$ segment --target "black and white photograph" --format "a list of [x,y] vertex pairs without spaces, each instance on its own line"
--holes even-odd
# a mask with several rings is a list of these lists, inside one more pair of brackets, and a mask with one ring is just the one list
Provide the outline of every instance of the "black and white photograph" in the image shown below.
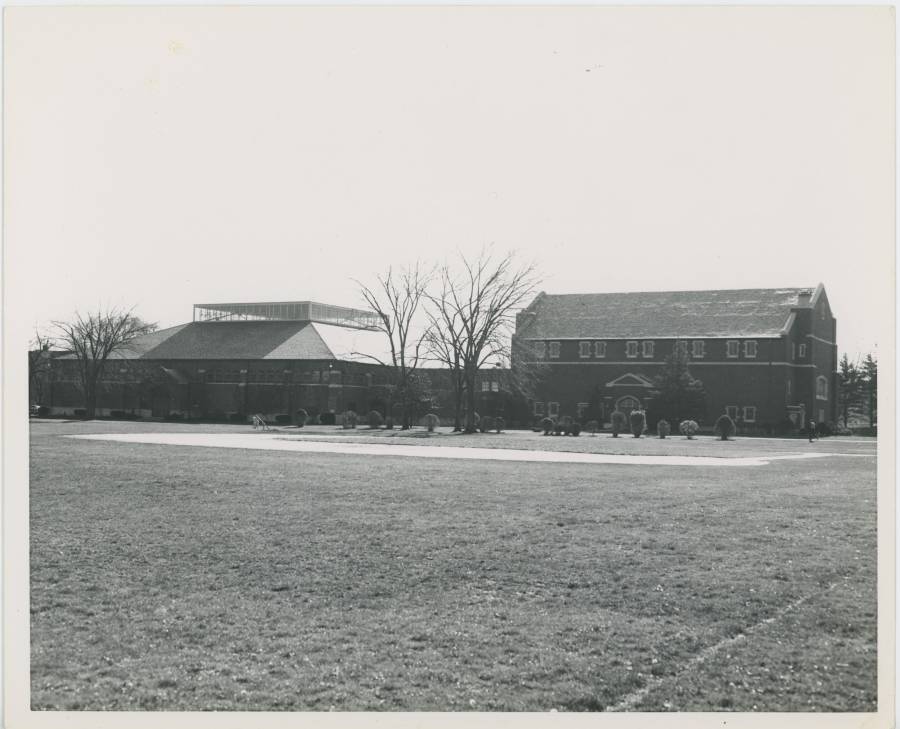
[[125,5],[6,6],[3,19],[4,216],[3,315],[4,723],[10,727],[92,726],[424,726],[615,725],[875,727],[895,726],[895,15],[893,6],[304,5]]

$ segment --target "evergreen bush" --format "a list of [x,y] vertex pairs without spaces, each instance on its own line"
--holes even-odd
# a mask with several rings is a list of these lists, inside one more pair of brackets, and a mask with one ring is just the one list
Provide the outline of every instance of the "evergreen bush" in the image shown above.
[[429,413],[424,416],[423,422],[428,432],[434,432],[436,428],[439,424],[439,417],[433,413]]
[[303,427],[306,423],[309,416],[306,410],[301,408],[296,411],[295,416],[295,422],[298,427]]
[[618,437],[618,435],[626,426],[628,421],[627,417],[623,412],[616,410],[611,415],[611,428],[613,437]]
[[499,433],[503,431],[505,427],[505,420],[501,417],[497,417],[494,421],[495,432]]
[[646,413],[642,410],[633,410],[631,413],[629,418],[631,431],[635,438],[640,438],[646,428]]
[[688,439],[693,439],[694,435],[698,432],[699,426],[696,421],[690,420],[685,420],[680,423],[679,428],[680,432]]
[[658,422],[657,427],[657,431],[659,439],[665,439],[670,433],[670,426],[667,420],[663,419]]
[[341,415],[341,424],[343,429],[355,429],[357,425],[358,419],[357,413],[351,410],[346,410]]
[[478,428],[482,434],[490,431],[494,429],[494,418],[491,416],[482,416],[479,421]]
[[599,429],[599,422],[596,420],[590,420],[585,424],[584,428],[588,431],[590,435],[594,435]]
[[714,432],[724,441],[734,436],[736,429],[735,423],[729,415],[723,413],[723,414],[719,416],[714,425]]
[[543,431],[543,435],[550,435],[552,432],[555,424],[553,420],[549,417],[545,417],[540,420],[540,425]]
[[384,421],[382,416],[380,412],[376,410],[372,410],[368,413],[367,420],[369,429],[376,429],[380,428]]

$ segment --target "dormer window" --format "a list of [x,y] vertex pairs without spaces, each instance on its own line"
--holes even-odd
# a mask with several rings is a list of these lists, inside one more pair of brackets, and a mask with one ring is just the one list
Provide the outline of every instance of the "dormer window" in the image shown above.
[[626,347],[626,356],[629,358],[636,358],[638,353],[638,341],[628,341]]
[[595,356],[598,358],[606,358],[606,349],[607,343],[604,341],[599,341],[595,343]]
[[652,358],[654,355],[654,341],[644,341],[642,344],[642,356],[645,358]]
[[737,358],[739,355],[739,341],[735,340],[728,340],[727,343],[726,356],[729,358]]
[[549,358],[554,359],[558,359],[560,356],[560,342],[556,341],[550,341],[549,344]]
[[581,341],[579,344],[579,354],[580,358],[589,358],[591,353],[591,343],[588,341]]
[[747,358],[757,358],[758,344],[756,340],[748,340],[744,342],[744,356]]

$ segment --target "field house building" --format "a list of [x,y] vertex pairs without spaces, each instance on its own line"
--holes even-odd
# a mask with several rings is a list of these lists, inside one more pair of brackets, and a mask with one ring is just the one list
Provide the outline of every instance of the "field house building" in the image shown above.
[[587,409],[592,397],[599,397],[602,420],[608,423],[612,410],[646,409],[652,417],[653,377],[658,374],[666,356],[679,346],[689,354],[691,375],[702,382],[707,394],[707,414],[700,426],[710,427],[721,413],[727,413],[747,427],[769,430],[790,420],[796,428],[802,428],[810,418],[822,423],[837,420],[837,363],[836,326],[823,285],[809,288],[550,295],[542,293],[517,316],[516,336],[530,345],[547,364],[547,371],[536,391],[532,405],[535,417],[569,415],[577,418]]
[[[600,421],[607,423],[613,410],[647,409],[652,418],[653,378],[674,346],[689,352],[691,374],[703,382],[707,395],[707,415],[700,424],[708,428],[725,411],[748,428],[770,429],[790,419],[798,429],[811,417],[819,422],[836,421],[836,325],[822,284],[815,288],[549,295],[541,292],[516,318],[515,338],[531,346],[512,349],[541,358],[540,376],[529,401],[517,401],[504,391],[504,369],[494,366],[480,373],[477,401],[482,414],[504,415],[510,425],[526,426],[546,415],[582,417],[592,398],[599,399]],[[312,416],[354,410],[362,416],[374,409],[385,414],[390,400],[388,371],[377,361],[388,361],[386,336],[377,329],[377,314],[368,311],[307,301],[290,302],[195,304],[192,321],[142,336],[108,362],[97,402],[97,415],[245,420],[251,413],[282,420],[303,408]],[[83,405],[74,358],[63,353],[52,357],[51,375],[41,388],[40,402],[54,415],[75,415]],[[433,399],[422,406],[449,422],[453,413],[446,369],[427,369]]]

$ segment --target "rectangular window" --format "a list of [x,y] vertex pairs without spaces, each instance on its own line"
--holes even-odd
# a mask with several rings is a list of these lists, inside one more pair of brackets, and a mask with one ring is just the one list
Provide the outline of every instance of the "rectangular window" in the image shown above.
[[697,340],[692,342],[692,356],[695,358],[703,358],[705,355],[705,342],[701,340]]
[[583,402],[577,404],[577,410],[578,418],[582,420],[584,412],[589,406],[589,403]]
[[645,358],[652,358],[654,354],[654,341],[644,341],[642,344],[642,356]]
[[544,402],[539,401],[535,401],[533,409],[534,415],[539,416],[543,416],[545,411],[544,408]]
[[676,341],[676,342],[673,348],[673,351],[680,354],[687,354],[688,345],[686,341]]
[[737,419],[738,407],[736,406],[726,406],[725,410],[727,415],[733,420]]
[[755,406],[744,406],[743,411],[743,420],[746,422],[751,423],[756,421],[756,410],[757,410]]
[[753,340],[748,340],[744,342],[744,356],[747,358],[756,358],[758,349],[758,345],[757,341]]
[[727,343],[727,347],[726,356],[729,358],[737,358],[739,355],[739,342],[736,340],[728,340]]
[[486,392],[490,390],[490,382],[487,380],[483,380],[481,383],[481,390],[482,392]]
[[547,346],[545,341],[539,341],[534,343],[535,353],[537,359],[545,359],[547,355]]
[[806,355],[806,349],[807,345],[805,343],[801,343],[799,346],[799,358],[803,359]]
[[491,391],[495,392],[499,392],[499,382],[497,381],[492,381],[491,384]]
[[558,416],[559,410],[559,402],[548,402],[548,415],[552,417]]
[[626,356],[629,358],[633,358],[637,357],[638,349],[638,341],[628,341],[626,347]]
[[590,357],[591,351],[591,343],[587,341],[581,341],[579,344],[579,356],[582,358],[586,358]]
[[560,355],[560,342],[554,341],[549,343],[549,357],[554,359],[558,359]]
[[604,358],[606,355],[606,341],[599,341],[595,343],[595,356],[598,358]]

